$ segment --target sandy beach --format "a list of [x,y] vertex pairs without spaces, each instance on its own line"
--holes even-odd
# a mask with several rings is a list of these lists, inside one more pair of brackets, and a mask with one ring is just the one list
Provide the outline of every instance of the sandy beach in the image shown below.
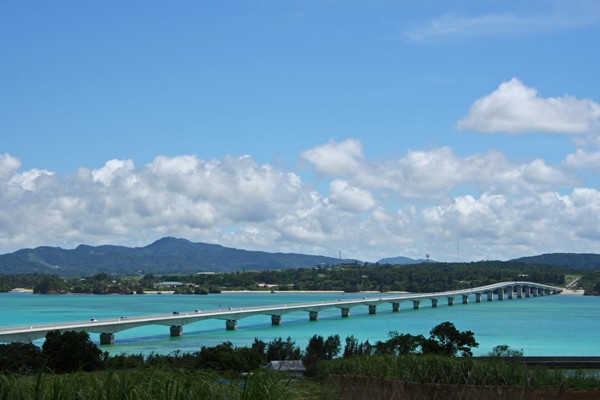
[[576,290],[568,289],[563,289],[563,291],[559,294],[572,295],[582,295],[584,294],[584,290],[580,289]]

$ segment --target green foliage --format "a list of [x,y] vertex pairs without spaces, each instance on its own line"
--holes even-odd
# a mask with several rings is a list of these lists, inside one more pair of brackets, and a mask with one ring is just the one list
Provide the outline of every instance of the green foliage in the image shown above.
[[424,354],[434,354],[454,357],[460,353],[463,356],[472,356],[471,347],[478,347],[473,331],[460,331],[450,322],[443,322],[433,328],[430,332],[430,338],[421,342],[421,346]]
[[389,339],[390,340],[376,343],[376,353],[379,354],[404,355],[416,353],[420,348],[425,340],[425,338],[421,335],[400,334],[396,331],[389,332]]
[[299,347],[295,345],[295,341],[293,341],[289,336],[285,341],[281,338],[277,338],[270,342],[266,345],[266,349],[264,357],[266,362],[277,360],[301,360],[301,351]]
[[344,358],[360,355],[369,355],[373,353],[373,348],[368,340],[364,342],[360,342],[352,335],[345,338],[345,345],[343,355]]
[[79,370],[88,371],[99,369],[103,367],[103,354],[93,342],[91,341],[87,332],[83,332],[68,331],[61,334],[59,331],[50,331],[46,336],[46,340],[42,346],[42,350],[47,362],[47,368],[56,373],[62,373],[71,372]]
[[40,370],[44,363],[44,360],[42,352],[40,348],[30,343],[13,343],[9,344],[0,344],[0,372],[8,373],[7,372],[26,374]]
[[325,339],[320,335],[314,335],[309,341],[302,360],[306,369],[306,376],[314,376],[316,372],[318,363],[324,360],[330,360],[337,356],[340,352],[341,344],[339,335],[332,335]]
[[600,254],[585,253],[581,254],[573,253],[553,253],[549,254],[545,254],[534,256],[518,258],[512,261],[521,262],[527,264],[541,264],[557,266],[583,270],[588,269],[600,269]]
[[514,358],[523,357],[524,353],[523,349],[519,350],[510,348],[510,346],[504,344],[495,346],[488,355],[489,357],[493,357],[497,358],[501,357]]
[[289,377],[273,373],[257,372],[243,380],[227,379],[207,371],[175,371],[159,368],[120,371],[105,371],[93,373],[76,373],[65,375],[39,374],[35,379],[0,374],[0,399],[39,400],[64,400],[81,399],[128,400],[285,400],[297,398],[296,391],[289,381]]
[[360,343],[352,336],[346,338],[346,345],[344,351],[344,358],[362,355],[394,355],[398,356],[421,353],[426,354],[433,354],[447,356],[472,356],[471,348],[479,346],[475,340],[473,332],[469,331],[459,331],[451,322],[443,322],[433,328],[430,332],[430,337],[426,339],[423,335],[400,334],[396,331],[390,331],[388,341],[377,341],[373,347],[368,342]]
[[596,296],[600,295],[600,270],[590,272],[586,273],[580,278],[579,283],[584,290],[584,295],[596,295]]
[[66,293],[69,289],[69,288],[65,281],[57,275],[46,275],[37,283],[33,289],[34,293],[39,294],[55,294]]
[[[562,267],[543,265],[532,265],[514,262],[488,261],[470,263],[428,263],[412,265],[392,265],[348,264],[337,266],[327,266],[281,270],[241,271],[212,274],[176,275],[165,275],[147,274],[142,277],[127,277],[100,273],[88,278],[60,278],[41,274],[25,275],[0,275],[0,289],[9,290],[15,287],[27,287],[32,288],[40,284],[40,294],[52,290],[102,294],[117,293],[126,294],[148,290],[153,290],[156,283],[162,281],[183,281],[187,286],[176,289],[178,293],[194,294],[220,293],[222,289],[235,290],[269,290],[265,288],[259,288],[258,284],[278,285],[279,291],[283,288],[298,290],[336,290],[354,292],[361,290],[384,291],[436,292],[481,286],[503,281],[525,280],[560,286],[565,284],[565,273],[574,272]],[[57,289],[51,289],[50,282],[61,286]],[[600,278],[591,276],[594,280],[589,284],[596,284]],[[587,282],[585,276],[581,282]]]
[[227,371],[242,372],[256,370],[262,363],[262,357],[256,349],[243,347],[239,348],[234,347],[230,341],[214,347],[202,347],[200,351],[197,355],[195,366],[197,368],[209,369],[217,371]]
[[508,386],[528,385],[533,387],[548,386],[561,386],[573,388],[600,388],[600,383],[594,375],[581,372],[574,374],[566,374],[562,371],[542,368],[527,368],[523,364],[510,362],[499,359],[479,360],[468,357],[457,358],[438,355],[409,355],[403,356],[381,355],[345,358],[322,362],[319,367],[319,379],[330,382],[332,376],[367,376],[385,379],[443,385],[485,385]]

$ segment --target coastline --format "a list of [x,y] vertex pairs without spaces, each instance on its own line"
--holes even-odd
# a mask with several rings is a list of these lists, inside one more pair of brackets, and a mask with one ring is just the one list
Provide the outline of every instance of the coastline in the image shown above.
[[584,295],[584,290],[582,289],[572,290],[574,289],[566,289],[566,288],[559,294],[562,295]]
[[[274,294],[283,293],[306,293],[310,294],[312,293],[341,294],[343,295],[348,293],[340,290],[319,291],[309,290],[295,290],[279,291],[257,290],[223,290],[222,293],[241,293],[245,294],[250,293],[270,293]],[[411,292],[403,291],[391,291],[387,292],[371,291],[362,291],[358,292],[349,292],[349,294],[355,293],[360,294],[362,293],[367,294],[380,294],[384,295],[389,294],[412,294]],[[584,295],[584,289],[579,289],[575,290],[566,288],[559,294],[564,295]],[[33,289],[15,288],[9,292],[20,293],[33,293]],[[144,294],[174,294],[174,291],[145,291]]]
[[15,288],[10,291],[10,292],[21,293],[33,293],[33,290],[31,289],[19,288]]

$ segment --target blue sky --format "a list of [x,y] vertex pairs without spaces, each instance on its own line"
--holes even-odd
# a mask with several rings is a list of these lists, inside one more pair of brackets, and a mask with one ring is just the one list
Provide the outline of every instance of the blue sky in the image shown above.
[[313,253],[372,261],[396,255],[456,262],[458,242],[462,260],[503,259],[549,252],[599,252],[600,190],[597,175],[600,170],[600,63],[597,48],[600,37],[600,3],[593,1],[289,1],[159,2],[3,1],[0,8],[0,254],[43,244],[71,248],[81,243],[141,246],[166,235],[248,249]]

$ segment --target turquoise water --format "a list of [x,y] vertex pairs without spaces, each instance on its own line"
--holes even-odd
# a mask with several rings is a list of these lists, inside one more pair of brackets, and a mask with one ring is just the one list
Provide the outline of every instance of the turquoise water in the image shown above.
[[[168,326],[146,326],[116,333],[116,345],[101,347],[111,353],[149,354],[154,353],[167,354],[177,350],[191,352],[199,350],[201,346],[213,346],[227,340],[239,346],[251,344],[256,337],[266,341],[279,337],[292,337],[303,349],[314,334],[327,335],[339,334],[343,342],[346,336],[353,335],[360,340],[378,341],[386,339],[389,331],[426,335],[433,326],[445,321],[451,321],[461,330],[472,330],[480,346],[474,350],[474,355],[486,355],[495,345],[504,344],[524,351],[526,356],[600,356],[600,297],[560,295],[477,303],[472,298],[469,305],[457,304],[449,308],[442,300],[438,308],[431,308],[429,301],[422,302],[420,310],[412,310],[412,302],[401,303],[401,312],[391,313],[391,306],[378,306],[377,315],[368,315],[367,307],[352,308],[350,318],[341,318],[339,309],[321,310],[318,321],[309,323],[306,311],[283,315],[281,326],[271,326],[270,316],[255,316],[238,320],[238,331],[226,331],[223,320],[207,320],[184,326],[183,337],[170,338]],[[318,293],[224,293],[205,296],[189,295],[152,294],[127,296],[65,295],[35,295],[24,293],[0,293],[0,327],[54,322],[74,321],[115,317],[187,311],[274,304],[281,304],[371,296],[362,294]],[[98,343],[98,335],[92,333],[92,339]]]

